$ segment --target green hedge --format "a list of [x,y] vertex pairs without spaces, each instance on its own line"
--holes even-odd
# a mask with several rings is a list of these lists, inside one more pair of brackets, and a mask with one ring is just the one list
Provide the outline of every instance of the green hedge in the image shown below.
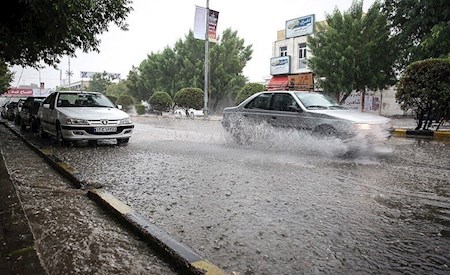
[[189,87],[187,88],[183,88],[181,89],[175,94],[174,99],[174,104],[180,107],[187,108],[202,109],[204,104],[204,93],[202,89]]

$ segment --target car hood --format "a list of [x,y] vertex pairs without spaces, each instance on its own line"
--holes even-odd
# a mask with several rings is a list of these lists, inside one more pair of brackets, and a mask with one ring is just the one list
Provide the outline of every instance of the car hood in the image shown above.
[[67,116],[73,118],[84,119],[89,120],[104,119],[115,120],[127,118],[130,116],[123,111],[115,108],[99,107],[62,107],[58,109]]
[[375,114],[356,111],[350,110],[309,110],[309,112],[314,113],[327,115],[336,118],[350,121],[354,123],[359,123],[380,124],[389,123],[391,120],[388,118]]

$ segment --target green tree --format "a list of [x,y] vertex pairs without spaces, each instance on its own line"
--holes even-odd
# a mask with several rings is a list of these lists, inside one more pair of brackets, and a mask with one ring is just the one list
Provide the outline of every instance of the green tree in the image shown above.
[[154,94],[149,98],[149,103],[151,107],[152,110],[161,111],[166,111],[170,108],[172,103],[172,99],[170,95],[166,92],[163,92],[159,91],[159,92],[152,93]]
[[336,8],[333,13],[326,16],[326,24],[319,25],[316,34],[307,38],[313,56],[309,60],[309,65],[315,74],[321,87],[327,92],[344,101],[352,91],[365,93],[366,89],[373,90],[383,89],[395,83],[394,64],[395,60],[392,42],[389,38],[390,32],[386,16],[381,13],[380,3],[376,2],[371,6],[365,15],[362,9],[363,1],[355,1],[347,12],[342,13]]
[[106,95],[111,101],[113,104],[116,104],[117,100],[118,102],[118,97],[111,95]]
[[239,92],[235,100],[236,105],[238,105],[239,104],[252,95],[258,92],[261,92],[265,90],[265,86],[261,84],[257,83],[247,83]]
[[110,79],[107,72],[102,72],[104,73],[95,73],[91,78],[91,80],[87,90],[91,92],[96,92],[105,93],[107,88],[111,83]]
[[133,105],[134,103],[133,98],[129,95],[121,95],[117,100],[117,105],[122,105],[125,110],[129,110]]
[[[137,72],[129,75],[135,80],[138,80],[132,84],[139,89],[141,98],[147,98],[157,91],[167,91],[170,95],[175,96],[176,92],[185,87],[189,87],[204,88],[204,41],[198,40],[193,37],[193,33],[191,30],[184,40],[178,40],[173,49],[167,47],[163,52],[151,53],[140,65]],[[210,44],[210,98],[214,103],[213,110],[217,107],[218,102],[226,96],[239,90],[244,86],[246,80],[242,73],[244,67],[251,58],[252,51],[251,46],[244,46],[244,40],[237,37],[237,32],[226,29],[220,39],[220,43]]]
[[388,17],[393,34],[398,53],[398,60],[399,69],[402,70],[411,62],[430,58],[446,57],[450,55],[450,4],[448,0],[385,0],[382,5],[383,11]]
[[188,109],[191,108],[198,109],[198,110],[203,108],[204,104],[204,93],[202,89],[198,88],[189,87],[187,88],[183,88],[178,91],[175,95],[173,100],[174,104],[180,107]]
[[414,110],[418,119],[416,130],[425,130],[429,128],[431,123],[430,119],[440,119],[440,124],[445,119],[450,119],[450,58],[448,59],[429,59],[415,62],[409,65],[400,79],[397,87],[396,100],[399,103],[402,110]]
[[132,68],[129,72],[127,79],[125,80],[125,84],[127,88],[127,93],[136,98],[139,100],[147,100],[150,96],[150,94],[146,92],[143,86],[143,82],[144,82],[141,78],[141,74],[139,70],[139,68],[133,66]]
[[105,94],[109,96],[113,96],[118,97],[125,94],[129,94],[128,89],[127,82],[126,80],[122,80],[118,83],[111,83],[108,85],[107,85],[105,90]]
[[100,41],[97,36],[105,32],[114,24],[123,30],[127,30],[126,18],[132,9],[130,0],[86,0],[82,1],[64,0],[54,1],[34,0],[32,1],[9,1],[7,5],[2,5],[2,15],[0,19],[0,58],[10,65],[15,65],[39,67],[39,62],[54,66],[60,62],[60,58],[65,55],[74,56],[77,49],[81,49],[83,52],[98,51]]
[[210,55],[210,77],[211,85],[210,89],[211,99],[215,102],[211,110],[216,111],[219,102],[227,96],[227,95],[232,94],[241,89],[245,84],[247,80],[242,73],[245,66],[250,59],[253,52],[251,46],[244,46],[245,40],[238,37],[237,32],[227,28],[220,39],[220,43],[218,43],[212,47]]
[[0,95],[6,92],[8,88],[9,87],[13,77],[13,73],[11,72],[10,71],[7,64],[0,58]]

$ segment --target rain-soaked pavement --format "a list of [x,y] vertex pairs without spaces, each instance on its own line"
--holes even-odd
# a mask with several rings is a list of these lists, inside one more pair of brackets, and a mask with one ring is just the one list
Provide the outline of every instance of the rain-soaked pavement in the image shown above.
[[[337,140],[318,141],[310,136],[292,131],[278,131],[262,126],[258,128],[251,144],[237,145],[223,130],[219,121],[172,119],[157,117],[133,117],[136,126],[134,135],[127,146],[117,146],[109,142],[91,146],[84,144],[68,147],[52,146],[53,154],[82,172],[85,180],[102,186],[174,237],[226,271],[244,274],[339,274],[358,273],[381,274],[450,274],[450,142],[418,139],[392,138],[384,148],[363,148],[359,155],[351,158],[343,157],[347,147]],[[99,212],[77,197],[60,192],[85,215]],[[122,246],[143,246],[129,240],[115,243],[110,249],[122,250]],[[86,247],[93,246],[104,249],[98,242],[103,237],[99,234],[86,242]],[[136,252],[144,262],[145,253],[136,247]],[[37,189],[29,194],[39,198],[41,192]],[[49,211],[55,220],[62,219],[56,212]],[[38,143],[50,143],[28,135]],[[90,230],[99,224],[89,224]],[[115,262],[105,257],[105,263]],[[73,246],[80,240],[72,240]],[[159,273],[167,274],[165,269]]]
[[[44,269],[47,274],[176,274],[176,272],[133,233],[126,227],[119,223],[86,196],[86,190],[75,189],[69,181],[63,178],[5,127],[0,124],[0,150],[6,163],[7,169],[15,186],[18,195],[35,240],[35,247]],[[5,228],[13,232],[16,228]]]

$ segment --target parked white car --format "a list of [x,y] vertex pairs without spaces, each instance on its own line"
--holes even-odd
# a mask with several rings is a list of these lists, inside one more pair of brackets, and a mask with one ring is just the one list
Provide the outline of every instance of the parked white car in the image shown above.
[[198,110],[191,108],[186,110],[186,109],[179,108],[181,109],[177,109],[174,111],[174,115],[177,117],[189,117],[192,119],[199,116],[204,116],[203,110]]
[[100,93],[75,91],[60,91],[53,93],[46,98],[39,109],[38,114],[40,125],[40,131],[43,138],[47,137],[49,134],[55,136],[61,145],[67,144],[68,141],[85,140],[93,142],[103,139],[116,139],[118,144],[127,144],[133,132],[134,125],[130,119],[129,115],[116,106],[104,95]]

